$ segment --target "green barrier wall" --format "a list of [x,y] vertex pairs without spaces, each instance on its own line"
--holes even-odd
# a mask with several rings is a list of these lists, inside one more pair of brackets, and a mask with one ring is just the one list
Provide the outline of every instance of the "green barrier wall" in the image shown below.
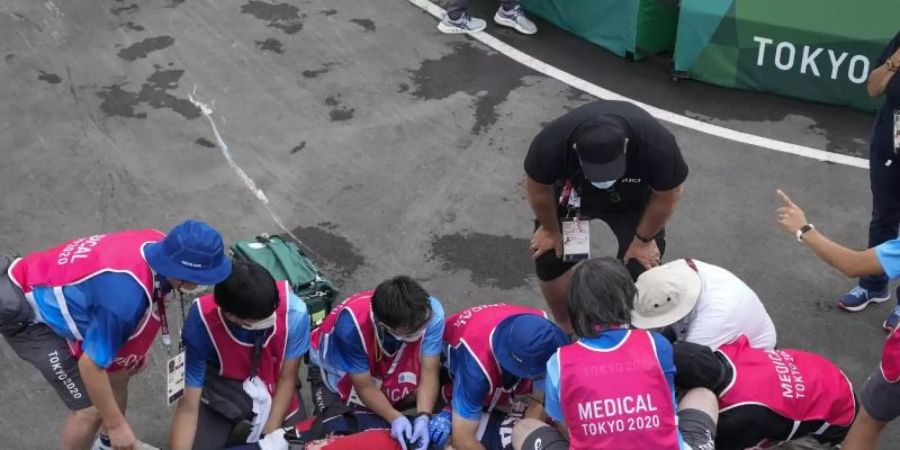
[[881,101],[867,97],[865,86],[868,74],[885,45],[900,30],[900,0],[682,0],[675,51],[675,71],[693,78],[723,86],[769,92],[831,104],[850,106],[872,112]]
[[649,54],[674,49],[675,31],[678,18],[674,0],[522,0],[525,9],[589,41],[607,49],[620,56],[627,56],[639,59]]

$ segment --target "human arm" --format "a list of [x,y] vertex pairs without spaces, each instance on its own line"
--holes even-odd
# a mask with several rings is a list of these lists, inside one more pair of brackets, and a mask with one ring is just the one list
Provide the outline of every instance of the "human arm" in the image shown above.
[[89,321],[86,328],[82,333],[83,337],[81,344],[84,353],[79,357],[78,366],[89,396],[103,419],[114,448],[134,448],[136,441],[133,432],[115,398],[115,393],[106,370],[115,363],[115,359],[123,345],[139,326],[147,314],[149,302],[141,285],[128,275],[116,273],[105,273],[79,284],[63,288],[64,295],[68,298],[76,299],[80,296],[90,299],[94,306],[88,313]]
[[627,263],[631,259],[637,259],[645,268],[649,269],[659,265],[660,255],[659,249],[654,238],[663,228],[668,220],[672,216],[683,193],[683,183],[674,188],[663,191],[652,190],[647,206],[636,230],[635,235],[622,260]]
[[[871,248],[863,251],[856,251],[843,246],[831,240],[817,230],[813,229],[803,235],[803,242],[815,252],[817,256],[849,277],[884,274],[885,270],[879,260],[875,249]],[[778,216],[778,222],[788,233],[795,235],[798,230],[808,223],[804,212],[782,191],[778,189],[777,193],[783,204],[776,212]]]
[[559,388],[560,383],[559,354],[559,350],[546,362],[547,370],[544,385],[544,404],[543,408],[546,415],[554,421],[557,428],[567,441],[569,438],[568,430],[563,417]]
[[289,410],[291,402],[296,393],[297,381],[299,376],[300,358],[309,351],[310,320],[305,303],[297,297],[294,293],[290,293],[288,299],[289,304],[287,317],[288,327],[288,337],[284,357],[272,403],[272,407],[263,431],[266,435],[282,427]]
[[523,415],[524,418],[531,418],[543,421],[546,419],[546,414],[544,410],[544,406],[545,394],[542,388],[541,390],[533,390],[531,394],[528,398],[529,403]]
[[540,225],[534,233],[531,243],[531,249],[535,258],[550,250],[555,250],[557,256],[562,256],[562,238],[557,215],[557,201],[553,184],[546,185],[539,183],[529,176],[526,176],[526,192],[529,203]]
[[480,421],[467,419],[454,412],[452,416],[452,425],[451,444],[454,450],[486,450],[477,438],[477,432]]
[[170,445],[171,450],[191,450],[195,437],[199,414],[199,410],[202,388],[196,387],[187,387],[181,399],[179,399],[177,407],[173,417],[172,426],[170,433]]
[[544,413],[556,422],[560,423],[564,421],[561,402],[559,392],[559,352],[557,351],[547,362],[547,368],[546,377],[544,383],[544,392],[543,405]]
[[[469,444],[472,449],[473,441],[477,441],[476,433],[478,424],[482,418],[485,399],[489,396],[490,386],[489,381],[482,371],[476,358],[464,346],[450,350],[450,372],[453,380],[450,404],[452,410],[451,423],[451,438],[461,440],[462,445]],[[466,447],[457,447],[455,440],[453,445],[455,449]],[[475,424],[475,428],[471,428],[471,424]]]
[[420,376],[421,382],[419,383],[416,401],[417,403],[417,411],[431,413],[434,409],[439,391],[439,380],[440,356],[422,356],[421,358],[421,368]]
[[355,390],[360,399],[366,407],[387,421],[390,422],[404,415],[394,407],[382,391],[376,387],[369,371],[361,373],[354,373],[350,374],[351,380]]
[[109,435],[113,448],[117,450],[130,450],[136,448],[136,438],[125,418],[115,399],[112,387],[106,370],[95,363],[86,352],[78,359],[78,368],[88,394],[94,406],[98,410]]
[[[884,94],[891,80],[894,76],[900,64],[900,48],[896,48],[892,53],[885,55],[881,58],[882,63],[870,73],[867,84],[867,92],[870,97],[877,97]],[[885,53],[897,45],[893,40],[886,49]]]
[[292,400],[296,391],[296,384],[299,376],[300,358],[286,360],[283,362],[276,386],[275,394],[272,401],[272,406],[266,423],[263,429],[263,433],[269,433],[283,426]]
[[417,411],[429,413],[433,412],[440,388],[439,374],[440,368],[440,357],[442,349],[442,340],[445,322],[445,314],[442,306],[436,298],[430,296],[429,303],[431,310],[431,316],[421,345],[419,385],[417,391]]

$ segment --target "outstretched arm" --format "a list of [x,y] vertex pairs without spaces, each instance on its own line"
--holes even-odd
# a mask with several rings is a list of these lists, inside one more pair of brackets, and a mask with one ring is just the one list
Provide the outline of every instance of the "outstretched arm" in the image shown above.
[[[817,256],[849,277],[884,274],[884,269],[878,259],[874,248],[861,251],[855,251],[833,241],[817,230],[813,229],[803,235],[803,242],[813,250]],[[808,223],[804,213],[782,190],[776,191],[784,206],[777,209],[777,221],[785,230],[793,235]]]

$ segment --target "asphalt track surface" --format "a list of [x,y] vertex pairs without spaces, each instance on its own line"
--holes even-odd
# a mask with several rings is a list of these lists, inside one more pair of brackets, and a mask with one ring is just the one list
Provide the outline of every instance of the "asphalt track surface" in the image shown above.
[[[474,304],[505,301],[542,306],[528,251],[531,217],[522,186],[524,153],[542,124],[592,99],[560,82],[534,72],[464,36],[440,35],[433,19],[404,0],[309,0],[280,3],[246,0],[73,0],[69,2],[6,0],[0,7],[0,212],[0,252],[36,250],[68,238],[129,227],[167,228],[189,216],[211,222],[231,240],[265,231],[293,233],[348,293],[370,288],[383,279],[402,272],[417,277],[452,312]],[[852,284],[778,229],[774,221],[775,187],[785,188],[819,228],[838,240],[859,248],[865,244],[870,205],[867,170],[800,158],[672,126],[691,168],[685,196],[669,226],[669,259],[689,256],[726,267],[747,281],[762,297],[779,330],[779,345],[818,351],[839,363],[859,389],[878,361],[884,334],[879,327],[889,303],[852,315],[836,310],[835,299]],[[541,34],[527,38],[490,27],[488,31],[507,43],[606,88],[662,108],[743,131],[826,150],[865,157],[870,114],[751,93],[724,90],[689,81],[670,82],[665,59],[627,62],[539,22]],[[5,344],[0,344],[0,449],[54,449],[64,408],[47,384]],[[163,405],[163,350],[157,346],[147,371],[133,380],[128,416],[139,438],[161,447],[166,442],[171,412]],[[614,252],[612,233],[597,222],[593,238],[595,255]],[[890,426],[881,448],[900,446],[900,432]],[[481,1],[472,12],[489,19],[494,4]],[[234,165],[220,149],[211,123],[218,129]],[[191,99],[210,105],[212,123]]]

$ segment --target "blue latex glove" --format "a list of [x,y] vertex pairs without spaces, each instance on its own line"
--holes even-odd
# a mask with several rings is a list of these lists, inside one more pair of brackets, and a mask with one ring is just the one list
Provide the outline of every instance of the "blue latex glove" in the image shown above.
[[429,430],[429,424],[430,420],[428,415],[419,415],[414,420],[413,425],[412,438],[410,439],[411,443],[418,444],[413,450],[427,450],[430,441]]
[[440,413],[432,417],[429,423],[428,429],[431,442],[434,443],[437,450],[443,450],[449,443],[452,430],[452,413],[448,410],[444,410]]
[[398,441],[403,450],[407,450],[407,441],[412,441],[412,425],[406,416],[401,416],[391,421],[391,437]]

